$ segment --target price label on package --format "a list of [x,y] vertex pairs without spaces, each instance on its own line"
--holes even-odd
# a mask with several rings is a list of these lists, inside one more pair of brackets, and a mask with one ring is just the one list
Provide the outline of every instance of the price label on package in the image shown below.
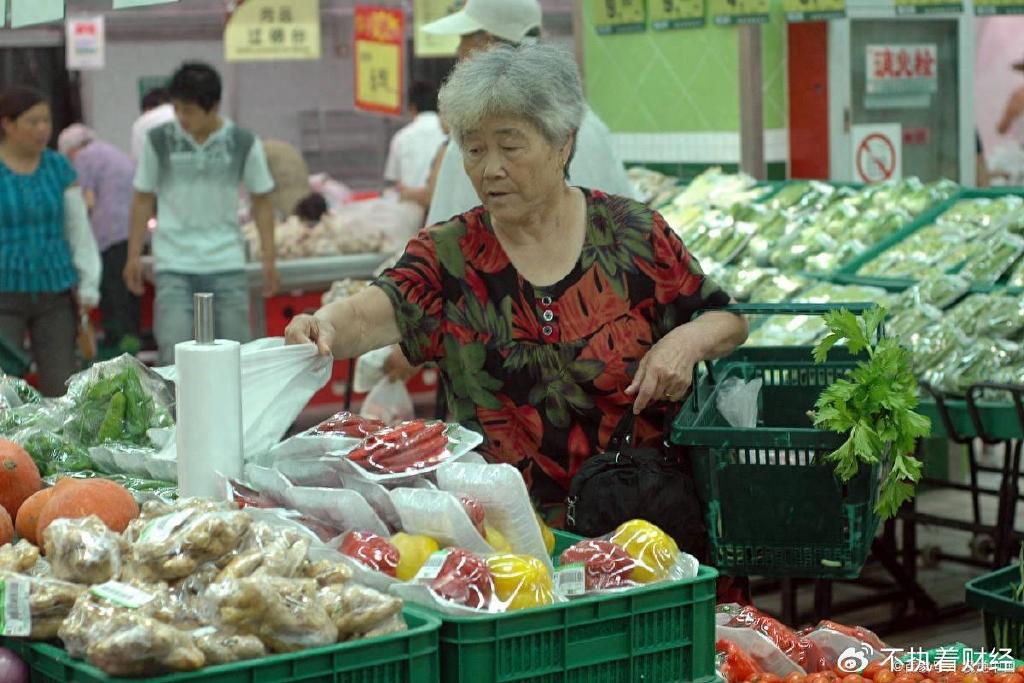
[[447,559],[449,552],[448,550],[441,550],[431,554],[414,578],[413,583],[429,583],[438,577]]
[[0,636],[11,637],[28,637],[31,633],[30,586],[28,580],[18,579],[0,580]]
[[555,586],[556,592],[566,597],[577,597],[586,594],[586,569],[584,563],[573,563],[557,569],[555,575]]
[[105,583],[93,586],[89,591],[95,596],[122,607],[135,610],[153,600],[155,596],[128,584],[115,581],[109,581]]
[[651,26],[653,30],[658,31],[703,27],[705,23],[705,17],[706,9],[704,0],[651,0],[650,8]]
[[590,6],[594,25],[598,34],[603,35],[636,32],[643,32],[646,28],[646,0],[590,0]]

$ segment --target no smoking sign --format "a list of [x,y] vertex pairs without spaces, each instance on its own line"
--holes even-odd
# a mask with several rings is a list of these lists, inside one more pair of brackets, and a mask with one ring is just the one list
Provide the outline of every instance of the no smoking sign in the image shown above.
[[881,182],[902,177],[902,132],[900,124],[866,124],[852,126],[852,153],[853,176],[855,181],[866,183]]

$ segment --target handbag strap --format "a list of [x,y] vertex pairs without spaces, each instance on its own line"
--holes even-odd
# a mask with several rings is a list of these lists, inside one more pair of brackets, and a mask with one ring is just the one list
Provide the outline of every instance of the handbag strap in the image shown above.
[[625,450],[632,445],[635,422],[635,416],[630,404],[626,409],[608,442],[605,452],[612,452]]

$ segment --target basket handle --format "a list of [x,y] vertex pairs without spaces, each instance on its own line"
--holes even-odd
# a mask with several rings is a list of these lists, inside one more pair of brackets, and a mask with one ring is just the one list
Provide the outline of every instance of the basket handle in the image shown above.
[[[706,312],[717,311],[724,311],[742,315],[818,315],[822,316],[833,311],[846,309],[857,316],[879,306],[875,303],[867,302],[853,302],[851,303],[826,303],[822,304],[806,303],[786,303],[780,304],[758,303],[731,303],[722,308],[708,309],[703,309],[695,313],[694,317]],[[709,361],[705,361],[709,384],[714,385],[713,364]],[[876,335],[880,340],[884,335],[884,323],[879,325]],[[698,389],[696,381],[694,381],[693,388],[695,399]],[[698,362],[694,367],[693,378],[697,377]],[[699,400],[692,401],[695,410],[699,404]]]

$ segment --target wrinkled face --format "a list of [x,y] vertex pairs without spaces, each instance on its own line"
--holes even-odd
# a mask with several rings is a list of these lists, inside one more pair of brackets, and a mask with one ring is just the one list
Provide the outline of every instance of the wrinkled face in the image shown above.
[[52,135],[52,121],[50,107],[45,103],[40,103],[22,113],[17,119],[3,119],[2,123],[5,140],[20,148],[41,153],[48,143]]
[[186,102],[174,99],[173,104],[176,117],[183,130],[193,136],[208,133],[216,128],[219,112],[219,107],[215,106],[209,111],[204,110],[201,106],[193,102]]
[[475,129],[465,135],[462,148],[465,169],[483,205],[494,218],[500,221],[521,221],[543,207],[549,198],[564,187],[564,168],[568,162],[572,141],[559,148],[554,147],[533,123],[522,119],[507,117],[488,117]]
[[487,49],[492,45],[498,42],[496,38],[484,31],[478,31],[474,33],[461,36],[460,42],[457,49],[457,57],[459,61],[466,60],[472,53]]

